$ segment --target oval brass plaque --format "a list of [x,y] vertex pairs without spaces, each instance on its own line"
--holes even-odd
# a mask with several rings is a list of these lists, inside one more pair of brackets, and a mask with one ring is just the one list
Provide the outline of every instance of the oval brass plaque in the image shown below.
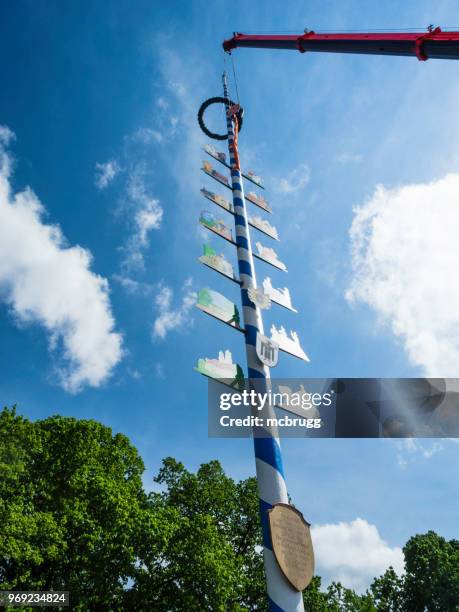
[[286,579],[295,590],[301,591],[309,585],[314,573],[314,555],[309,526],[300,512],[288,504],[277,503],[268,512],[268,519],[274,555],[279,566]]

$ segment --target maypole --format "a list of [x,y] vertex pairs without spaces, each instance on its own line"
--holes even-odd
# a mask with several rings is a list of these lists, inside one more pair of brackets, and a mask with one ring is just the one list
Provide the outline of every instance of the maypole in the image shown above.
[[[223,73],[223,93],[226,100],[226,110],[229,157],[230,161],[237,255],[245,337],[248,378],[262,383],[270,378],[270,368],[260,362],[256,350],[257,335],[264,335],[263,323],[260,308],[250,300],[248,291],[257,287],[242,177],[239,161],[238,146],[235,140],[235,126],[237,134],[237,109],[230,106],[226,73]],[[288,495],[284,475],[280,445],[276,428],[265,429],[265,438],[260,431],[254,438],[254,446],[264,550],[264,562],[270,611],[304,611],[302,593],[294,591],[284,577],[274,557],[269,529],[267,512],[274,504],[281,503],[288,504]],[[257,390],[261,391],[258,383]]]
[[[262,188],[261,179],[252,172],[242,173],[239,160],[238,137],[244,116],[241,107],[230,100],[226,72],[223,76],[223,97],[211,98],[202,104],[198,116],[200,126],[209,137],[219,140],[228,140],[229,164],[225,155],[207,144],[203,149],[230,170],[231,181],[226,175],[214,170],[210,162],[204,160],[202,169],[209,176],[232,192],[232,203],[205,188],[200,189],[203,196],[234,217],[234,234],[223,219],[218,219],[209,211],[201,211],[200,223],[206,228],[236,247],[239,274],[236,275],[230,262],[208,245],[204,245],[204,255],[199,258],[201,262],[239,285],[242,309],[242,322],[237,306],[221,294],[207,288],[199,290],[197,306],[203,311],[244,334],[247,360],[247,378],[250,389],[260,393],[266,393],[271,389],[270,368],[277,364],[279,349],[305,361],[310,361],[300,345],[297,333],[291,332],[289,337],[284,328],[271,327],[271,337],[265,337],[261,308],[269,308],[272,302],[294,312],[288,288],[274,289],[268,276],[261,286],[257,285],[254,264],[254,257],[282,271],[286,271],[286,267],[278,258],[274,250],[256,242],[257,252],[253,253],[249,225],[272,240],[278,240],[277,229],[259,216],[248,216],[247,201],[270,214],[271,210],[265,199],[251,192],[244,194],[243,178]],[[275,408],[268,403],[263,407],[264,415],[262,425],[253,429],[254,445],[267,591],[270,611],[299,612],[304,611],[302,592],[313,576],[313,555],[308,524],[299,511],[289,505],[277,428],[267,424],[275,421]],[[230,351],[220,351],[218,359],[199,359],[197,370],[206,376],[238,386],[245,385],[242,368],[233,362]],[[205,127],[203,116],[207,107],[216,103],[226,105],[226,134],[214,134]],[[252,414],[257,414],[258,406],[252,406]]]

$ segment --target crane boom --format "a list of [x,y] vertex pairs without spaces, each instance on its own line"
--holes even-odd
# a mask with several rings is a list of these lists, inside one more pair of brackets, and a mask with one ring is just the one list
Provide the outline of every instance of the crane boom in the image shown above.
[[226,53],[238,47],[296,50],[302,52],[318,52],[410,56],[417,57],[421,62],[430,59],[459,59],[459,31],[443,31],[438,27],[429,29],[425,32],[407,33],[317,33],[310,31],[297,35],[250,35],[235,33],[233,37],[223,42],[223,47]]

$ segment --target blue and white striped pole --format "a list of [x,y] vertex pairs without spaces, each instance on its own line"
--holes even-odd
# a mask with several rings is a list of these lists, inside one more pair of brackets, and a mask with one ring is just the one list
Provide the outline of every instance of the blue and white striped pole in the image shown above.
[[[277,429],[271,428],[263,430],[263,437],[254,437],[255,456],[264,550],[264,563],[270,612],[304,612],[302,593],[294,590],[286,581],[274,557],[269,530],[267,510],[277,503],[288,503],[288,495],[283,470],[281,453]],[[241,300],[245,333],[248,379],[256,379],[263,385],[270,377],[269,368],[263,365],[256,354],[256,343],[257,333],[264,334],[261,312],[259,308],[251,302],[248,296],[248,289],[256,286],[256,281],[241,171],[236,165],[233,120],[227,103],[227,126],[232,185],[239,278],[241,282]],[[223,76],[224,98],[229,101],[226,72]],[[265,411],[265,416],[270,417]]]

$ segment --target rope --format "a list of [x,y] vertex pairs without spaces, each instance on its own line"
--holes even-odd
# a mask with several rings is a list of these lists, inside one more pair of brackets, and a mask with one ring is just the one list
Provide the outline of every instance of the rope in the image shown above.
[[[223,57],[224,61],[224,67],[223,78],[227,80],[227,73],[228,75],[227,68],[227,59],[226,54],[225,52]],[[222,104],[221,110],[221,114],[223,114],[226,118],[226,107],[223,105]],[[227,87],[227,96],[229,99],[229,92]]]
[[237,79],[236,74],[234,58],[233,54],[231,54],[231,58],[233,74],[234,81],[235,85],[237,101],[240,106],[240,101],[238,87]]

